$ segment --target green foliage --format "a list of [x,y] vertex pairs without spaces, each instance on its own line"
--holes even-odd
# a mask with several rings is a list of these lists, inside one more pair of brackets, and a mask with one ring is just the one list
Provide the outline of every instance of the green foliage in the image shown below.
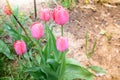
[[[49,56],[50,57],[54,55],[55,60],[58,61],[60,54],[57,49],[56,46],[56,41],[54,36],[52,32],[49,28],[50,27],[46,26],[47,30],[48,33],[45,33],[49,36],[47,37],[48,39],[47,38],[48,41],[44,49],[43,50],[44,54],[46,54],[45,57],[47,57],[49,60]],[[53,53],[53,55],[50,55],[50,53]]]
[[106,71],[102,68],[98,66],[89,66],[88,68],[92,70],[98,75],[105,75],[106,73]]
[[[19,26],[17,25],[18,23],[17,23],[16,19],[14,17],[15,16],[20,22],[22,25],[24,25],[28,19],[28,16],[23,14],[22,12],[19,12],[19,9],[17,5],[13,10],[13,15],[10,15],[10,19],[13,25],[16,26],[16,27]],[[13,15],[15,15],[13,16]]]
[[[78,79],[93,80],[94,75],[85,68],[79,64],[80,63],[75,60],[71,58],[67,58],[66,61],[67,66],[66,64],[66,70],[65,74],[64,78],[65,76],[65,80],[69,80]],[[72,77],[71,75],[72,73]]]
[[67,8],[71,8],[73,4],[74,6],[76,4],[76,0],[60,0],[60,1],[63,6]]
[[3,66],[4,68],[3,64],[3,60],[1,58],[0,60],[0,70],[1,74],[0,72],[0,78],[1,76],[4,72]]
[[[91,73],[85,68],[84,67],[71,64],[66,66],[66,71],[64,77],[65,75],[65,80],[69,80],[78,79],[93,80],[93,76],[94,77],[92,73]],[[72,76],[71,77],[71,75],[72,75]]]
[[70,8],[71,7],[71,3],[70,0],[63,0],[65,1],[61,0],[62,5],[65,7]]
[[28,40],[26,36],[22,35],[22,33],[21,29],[18,29],[18,31],[15,31],[17,30],[10,25],[11,24],[5,23],[4,27],[6,28],[4,30],[9,33],[7,34],[11,37],[12,37],[13,40],[18,40],[22,39],[26,42],[28,42]]
[[77,61],[71,58],[66,58],[66,64],[69,65],[67,64],[72,65],[80,66],[80,63]]
[[7,45],[1,40],[0,41],[0,53],[2,53],[10,59],[14,59],[13,55],[11,54],[9,49]]
[[11,70],[12,69],[10,65],[10,61],[12,61],[3,54],[0,54],[0,80],[8,80],[12,79]]
[[[12,14],[11,16],[10,14],[10,19],[13,24],[13,25],[17,26],[17,22]],[[19,11],[18,13],[18,7],[15,7],[13,11],[13,13],[18,19],[18,15]]]
[[86,33],[86,41],[85,48],[86,54],[88,58],[91,58],[93,54],[96,47],[97,41],[96,39],[95,42],[94,42],[91,50],[89,52],[88,49],[88,30]]

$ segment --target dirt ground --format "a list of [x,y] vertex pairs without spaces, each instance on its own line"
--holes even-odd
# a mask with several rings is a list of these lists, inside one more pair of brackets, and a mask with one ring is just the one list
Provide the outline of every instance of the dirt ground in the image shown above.
[[[116,5],[109,7],[111,6],[100,5],[96,4],[98,5],[80,6],[71,10],[70,13],[70,21],[66,26],[65,28],[66,34],[69,38],[70,50],[68,55],[76,59],[77,61],[78,59],[80,63],[87,66],[90,65],[98,65],[102,67],[107,70],[107,74],[105,76],[97,77],[96,76],[95,80],[120,80],[120,30],[120,5],[118,6],[114,6]],[[87,29],[89,33],[89,50],[97,38],[97,45],[94,53],[91,59],[87,59],[86,55],[85,54],[85,37]],[[104,30],[107,36],[102,35],[102,33]]]
[[[120,80],[120,30],[120,5],[109,5],[107,4],[103,5],[98,4],[94,5],[80,5],[69,10],[70,16],[70,18],[69,23],[68,23],[64,26],[65,36],[68,37],[69,41],[69,48],[68,57],[72,57],[80,62],[80,64],[84,65],[85,66],[94,65],[103,67],[107,72],[105,76],[98,76],[93,80]],[[86,32],[88,29],[89,37],[89,42],[88,44],[89,50],[97,38],[97,43],[94,54],[93,53],[92,57],[89,59],[88,60],[85,54],[85,38]],[[26,2],[23,2],[18,0],[18,2],[11,2],[11,4],[17,3],[18,6],[19,4],[20,10],[21,10],[26,12],[31,11],[32,5],[32,0],[26,0]],[[55,31],[56,35],[59,35],[60,33],[60,28],[56,26]],[[40,4],[39,0],[37,4],[39,9]],[[105,32],[106,34],[106,36],[101,33]],[[1,6],[3,6],[4,2]],[[20,3],[21,2],[23,3]]]

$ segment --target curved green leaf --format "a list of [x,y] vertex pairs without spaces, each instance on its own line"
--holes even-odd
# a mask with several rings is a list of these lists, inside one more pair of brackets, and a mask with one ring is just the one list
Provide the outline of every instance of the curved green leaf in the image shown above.
[[64,77],[65,79],[63,80],[68,80],[79,79],[92,80],[93,80],[93,76],[94,77],[92,73],[91,73],[85,68],[84,67],[72,64],[70,64],[66,66],[66,71]]
[[71,64],[80,66],[79,62],[71,58],[66,58],[66,64]]
[[92,70],[98,75],[105,75],[106,71],[102,68],[98,66],[89,66],[88,68]]
[[9,49],[7,45],[1,40],[0,41],[0,53],[2,53],[8,57],[10,59],[14,59],[13,55],[11,54]]

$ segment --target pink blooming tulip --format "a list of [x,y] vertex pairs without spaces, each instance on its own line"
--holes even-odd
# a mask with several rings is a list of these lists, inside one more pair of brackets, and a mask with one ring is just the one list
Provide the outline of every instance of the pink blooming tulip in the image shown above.
[[11,15],[12,13],[8,6],[5,6],[4,9],[5,14],[7,15]]
[[41,38],[44,34],[44,28],[42,24],[37,22],[36,22],[32,24],[31,29],[31,33],[33,37],[33,38],[37,39]]
[[66,10],[61,6],[59,6],[55,8],[53,12],[53,19],[55,22],[56,23],[60,25],[64,25],[67,21],[68,23],[69,18],[69,14],[68,14],[67,10]]
[[41,8],[40,15],[40,19],[44,21],[45,21],[45,22],[50,20],[51,16],[50,10],[47,8]]
[[68,49],[68,39],[65,37],[58,37],[56,41],[56,44],[58,51],[63,52],[67,49]]
[[17,40],[19,41],[15,41],[14,44],[14,48],[17,54],[19,55],[23,55],[27,50],[25,42],[22,40]]

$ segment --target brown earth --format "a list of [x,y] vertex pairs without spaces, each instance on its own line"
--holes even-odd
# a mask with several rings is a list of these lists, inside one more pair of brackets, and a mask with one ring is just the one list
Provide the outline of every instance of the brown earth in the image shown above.
[[[95,80],[120,80],[120,30],[120,6],[115,6],[109,5],[110,6],[98,5],[99,4],[95,5],[80,6],[71,10],[70,13],[70,22],[66,25],[65,29],[66,35],[69,38],[70,50],[68,55],[74,58],[80,62],[82,64],[87,66],[90,65],[98,65],[102,67],[107,70],[106,76],[96,77]],[[89,33],[89,50],[97,38],[97,45],[94,53],[91,59],[87,59],[86,55],[85,54],[85,37],[87,29]],[[101,32],[103,32],[104,30],[107,36],[102,35]]]

